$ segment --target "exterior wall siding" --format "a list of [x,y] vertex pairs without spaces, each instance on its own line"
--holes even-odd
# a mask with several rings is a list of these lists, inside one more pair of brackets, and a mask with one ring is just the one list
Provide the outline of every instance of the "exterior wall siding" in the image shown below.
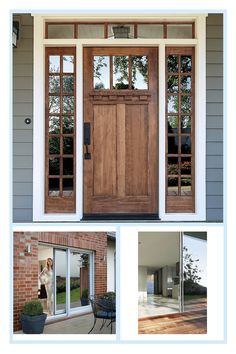
[[[24,15],[21,15],[21,37],[17,47],[13,51],[13,111],[14,117],[13,126],[14,130],[13,135],[13,204],[14,208],[13,213],[13,222],[32,222],[33,182],[33,115],[33,20],[31,15]],[[206,76],[207,74],[206,83],[207,88],[206,97],[206,109],[207,113],[206,122],[207,155],[206,160],[206,207],[207,221],[217,221],[219,222],[223,220],[223,15],[219,14],[210,14],[207,18],[207,29]],[[28,117],[32,119],[31,125],[26,125],[24,121]]]
[[[107,234],[103,232],[87,232],[80,233],[72,232],[68,233],[52,232],[15,232],[14,235],[14,315],[14,331],[21,329],[19,317],[25,302],[38,298],[38,246],[39,242],[49,243],[53,245],[70,247],[94,251],[94,290],[95,294],[103,293],[107,291],[107,264],[105,255],[107,254]],[[25,252],[26,244],[31,246],[31,253],[29,254]]]
[[219,14],[212,14],[207,17],[207,26],[206,31],[207,35],[206,44],[206,85],[207,89],[206,96],[206,109],[207,115],[206,120],[207,124],[206,135],[206,149],[207,153],[206,160],[206,207],[207,221],[215,221],[219,222],[223,220],[223,15]]

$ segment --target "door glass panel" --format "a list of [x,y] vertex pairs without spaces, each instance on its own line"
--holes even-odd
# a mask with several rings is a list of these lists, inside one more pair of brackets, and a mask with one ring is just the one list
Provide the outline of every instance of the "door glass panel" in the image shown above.
[[188,178],[184,177],[181,176],[181,195],[191,195],[191,179],[189,176]]
[[132,69],[132,89],[148,89],[148,57],[146,56],[133,56],[131,57]]
[[170,195],[174,196],[178,195],[178,177],[168,177],[168,195]]
[[161,24],[138,24],[138,32],[137,37],[140,38],[163,38],[163,25]]
[[49,55],[49,73],[59,73],[60,71],[60,56],[58,55]]
[[52,134],[59,134],[60,132],[60,118],[57,116],[50,116],[49,119],[49,133]]
[[168,116],[168,131],[169,135],[171,133],[178,133],[178,116]]
[[184,154],[191,154],[191,137],[189,136],[182,136],[181,139],[181,153]]
[[181,157],[181,175],[191,175],[191,157]]
[[168,154],[177,154],[178,152],[178,143],[179,139],[177,135],[175,136],[169,136],[168,139]]
[[129,87],[129,57],[127,56],[113,56],[113,88],[116,89],[128,89]]
[[104,38],[104,25],[102,24],[78,24],[78,38]]
[[66,75],[68,76],[63,76],[62,80],[63,88],[63,93],[74,93],[74,76],[70,75]]
[[190,113],[191,111],[192,97],[190,96],[181,96],[181,112],[184,113]]
[[206,232],[188,232],[190,233],[185,232],[183,238],[183,277],[184,282],[183,286],[184,294],[184,311],[198,311],[201,318],[201,322],[206,331],[207,328],[207,236]]
[[192,60],[191,56],[181,56],[181,71],[182,73],[186,73],[191,72],[192,68]]
[[53,38],[51,39],[58,38],[74,38],[74,25],[72,24],[48,24],[48,37],[46,38]]
[[65,250],[60,250],[56,249],[55,252],[55,279],[56,293],[55,312],[56,314],[61,313],[65,313],[66,311],[66,300],[67,288],[66,284],[67,274],[67,255]]
[[55,75],[53,76],[49,76],[49,93],[59,93],[60,91],[60,76]]
[[94,63],[93,61],[94,67],[94,77],[93,81],[94,89],[109,89],[110,87],[110,67],[109,56],[94,56]]
[[54,315],[54,270],[53,247],[49,246],[38,245],[38,294],[39,300],[42,304],[44,313],[46,313],[48,317]]
[[192,24],[168,24],[167,27],[167,38],[192,38],[193,33],[192,32]]
[[178,169],[178,157],[168,157],[168,175],[178,175],[179,170]]
[[74,71],[74,56],[72,55],[63,55],[63,73],[73,73]]
[[63,128],[63,134],[72,134],[74,131],[74,117],[72,116],[65,116],[62,118],[63,124],[62,122]]
[[70,256],[70,307],[71,309],[90,304],[88,301],[90,284],[89,277],[90,270],[89,255],[85,253],[80,253],[75,251],[71,251]]

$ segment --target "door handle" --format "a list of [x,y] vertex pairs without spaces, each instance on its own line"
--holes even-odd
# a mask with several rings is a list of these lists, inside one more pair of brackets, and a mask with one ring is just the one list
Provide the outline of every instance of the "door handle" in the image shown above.
[[90,131],[91,131],[90,127],[90,123],[86,123],[88,122],[84,123],[84,143],[86,151],[84,155],[84,159],[88,160],[91,159],[91,153],[89,151],[89,145],[91,144],[90,137]]

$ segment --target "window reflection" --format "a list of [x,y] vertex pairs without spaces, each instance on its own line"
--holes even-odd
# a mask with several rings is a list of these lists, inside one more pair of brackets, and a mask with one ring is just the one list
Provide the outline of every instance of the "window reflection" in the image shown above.
[[60,76],[55,76],[55,75],[53,76],[49,76],[49,93],[59,93],[60,91]]
[[60,192],[60,185],[59,180],[60,182],[59,178],[49,178],[49,196],[51,197],[55,197],[59,196]]
[[60,158],[49,158],[49,175],[60,175]]
[[170,93],[178,93],[178,76],[174,75],[168,77],[167,88],[167,92]]
[[49,119],[49,133],[52,134],[56,134],[60,133],[60,118],[57,116],[50,116]]
[[63,93],[73,93],[74,91],[74,76],[66,75],[68,76],[63,76],[62,81],[63,89]]
[[168,113],[178,113],[178,104],[179,106],[178,100],[178,96],[168,96]]
[[184,154],[191,154],[191,137],[189,136],[182,136],[181,139],[181,153]]
[[72,134],[74,130],[74,117],[72,116],[64,116],[62,119],[63,130],[63,134]]
[[169,55],[167,59],[167,64],[168,72],[174,73],[178,73],[178,56],[176,55]]
[[148,57],[146,56],[132,56],[131,60],[132,66],[132,89],[147,89],[148,87]]
[[127,56],[113,56],[113,88],[116,89],[128,89],[129,87],[129,57]]
[[174,196],[178,195],[178,177],[168,177],[168,195],[170,195]]
[[73,73],[74,71],[74,56],[70,55],[63,55],[63,73]]
[[178,137],[177,135],[175,136],[169,136],[168,139],[168,153],[171,154],[177,154],[178,152]]
[[49,113],[60,113],[60,97],[58,96],[50,96],[49,99]]
[[110,69],[109,56],[94,56],[94,89],[109,89],[110,87]]
[[49,73],[59,73],[60,71],[60,56],[58,55],[50,55],[49,58]]

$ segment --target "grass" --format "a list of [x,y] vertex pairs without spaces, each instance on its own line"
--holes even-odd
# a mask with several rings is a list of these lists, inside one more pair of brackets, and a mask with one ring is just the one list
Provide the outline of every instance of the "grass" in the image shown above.
[[[74,302],[78,301],[80,298],[80,288],[77,288],[70,291],[70,299],[71,303]],[[58,306],[60,304],[65,304],[66,302],[66,292],[62,292],[62,293],[57,294],[57,302]]]
[[184,299],[185,301],[198,299],[203,298],[207,298],[207,296],[203,294],[201,295],[184,295]]

